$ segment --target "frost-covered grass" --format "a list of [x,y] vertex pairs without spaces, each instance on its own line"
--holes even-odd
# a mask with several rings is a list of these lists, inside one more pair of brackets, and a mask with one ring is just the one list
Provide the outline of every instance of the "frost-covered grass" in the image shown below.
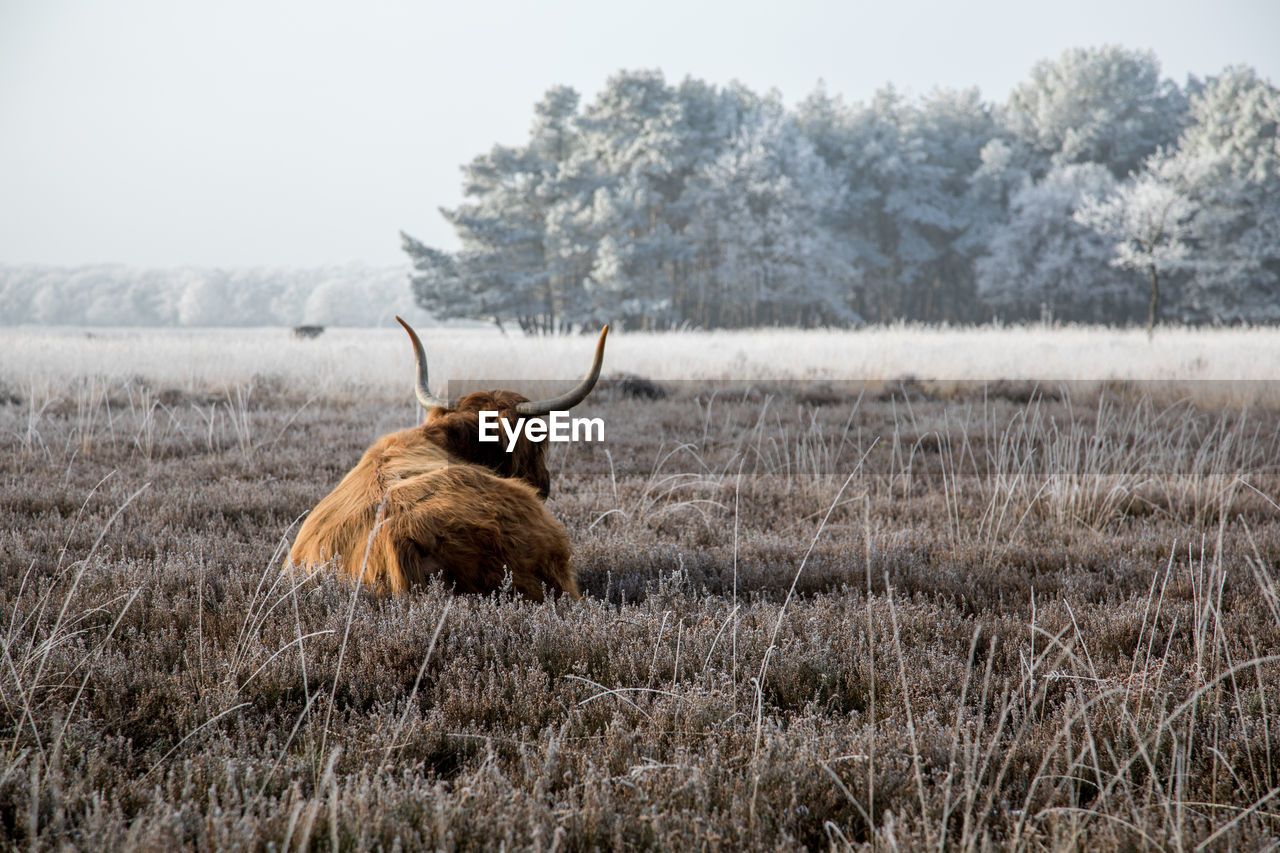
[[[1150,341],[1143,330],[1094,327],[938,327],[892,326],[849,331],[769,330],[610,335],[605,372],[626,372],[657,379],[779,379],[892,380],[910,376],[926,380],[1007,379],[1072,380],[1280,380],[1280,329],[1160,329]],[[223,329],[95,329],[29,327],[0,329],[0,382],[55,393],[90,376],[114,382],[136,378],[186,391],[211,390],[264,378],[306,385],[319,392],[401,393],[411,374],[411,356],[405,336],[399,328],[331,329],[315,340],[296,340],[283,328]],[[485,329],[423,329],[434,384],[455,380],[573,379],[588,363],[591,340],[581,337],[532,338]]]
[[0,396],[0,849],[599,850],[1273,850],[1280,831],[1280,410],[1221,411],[1110,393],[1091,404],[1014,382],[938,395],[907,382],[865,393],[821,382],[666,383],[667,399],[636,399],[607,382],[582,407],[609,423],[608,442],[552,447],[550,510],[569,531],[585,600],[537,605],[505,596],[454,596],[440,586],[381,602],[326,574],[302,584],[277,570],[298,518],[332,487],[377,434],[411,424],[417,413],[405,388],[386,402],[280,383],[210,395],[106,381],[36,407]]

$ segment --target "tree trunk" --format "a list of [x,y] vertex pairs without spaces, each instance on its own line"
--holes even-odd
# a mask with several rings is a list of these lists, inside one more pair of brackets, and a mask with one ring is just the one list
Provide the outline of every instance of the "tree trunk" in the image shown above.
[[1147,328],[1149,341],[1153,338],[1154,329],[1157,319],[1159,296],[1159,288],[1156,264],[1150,264],[1148,268],[1151,286],[1151,295],[1149,305],[1148,323]]

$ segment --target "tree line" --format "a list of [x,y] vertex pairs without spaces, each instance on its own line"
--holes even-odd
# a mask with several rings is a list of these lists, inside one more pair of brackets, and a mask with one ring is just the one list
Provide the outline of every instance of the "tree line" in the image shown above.
[[244,326],[313,324],[371,326],[392,324],[395,313],[403,310],[407,294],[404,267],[377,268],[354,265],[302,268],[209,268],[201,267],[141,268],[112,264],[65,267],[32,264],[28,265],[0,265],[0,325],[37,324],[111,326]]
[[820,326],[903,320],[957,323],[1043,319],[1118,324],[1174,319],[1190,322],[1271,322],[1280,316],[1280,91],[1246,66],[1180,85],[1162,76],[1154,53],[1108,46],[1074,50],[1036,64],[1003,104],[984,103],[976,90],[942,90],[914,99],[885,87],[868,103],[849,103],[820,87],[792,110],[774,93],[760,95],[737,83],[723,88],[690,77],[673,86],[655,71],[621,72],[586,106],[571,87],[555,87],[535,107],[530,135],[522,146],[496,146],[464,167],[464,203],[441,211],[458,234],[461,250],[447,253],[402,234],[417,302],[439,318],[481,318],[534,333],[562,332],[612,322],[631,329],[722,328],[769,325]]

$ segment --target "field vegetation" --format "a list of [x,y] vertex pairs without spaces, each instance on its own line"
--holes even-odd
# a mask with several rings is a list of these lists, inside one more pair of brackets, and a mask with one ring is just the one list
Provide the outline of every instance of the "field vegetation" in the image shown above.
[[585,600],[532,604],[508,594],[457,597],[439,585],[400,599],[378,599],[337,579],[280,572],[295,524],[378,435],[413,423],[405,350],[367,385],[288,366],[251,376],[186,373],[157,357],[154,372],[39,371],[20,346],[0,375],[0,843],[18,849],[608,849],[1257,849],[1278,844],[1280,824],[1280,400],[1265,382],[1241,396],[1220,383],[1166,385],[1129,381],[841,381],[839,376],[648,382],[611,378],[576,413],[606,419],[605,443],[550,447],[551,510],[570,530]]
[[[1090,326],[951,327],[897,324],[850,331],[784,329],[610,334],[606,369],[665,380],[746,379],[896,380],[911,376],[943,380],[1070,380],[1087,383],[1122,380],[1267,382],[1280,379],[1280,331],[1275,327],[1199,328],[1171,327],[1150,338],[1141,330]],[[297,340],[281,329],[92,329],[36,326],[0,329],[0,381],[29,397],[75,397],[86,383],[140,378],[157,387],[220,395],[230,386],[286,384],[306,394],[383,394],[408,404],[405,335],[398,325],[374,329],[330,328],[316,340]],[[589,357],[595,326],[586,337],[504,335],[492,329],[431,328],[423,330],[434,382],[470,377],[502,382],[577,379]],[[1198,397],[1212,390],[1205,384],[1191,392]]]

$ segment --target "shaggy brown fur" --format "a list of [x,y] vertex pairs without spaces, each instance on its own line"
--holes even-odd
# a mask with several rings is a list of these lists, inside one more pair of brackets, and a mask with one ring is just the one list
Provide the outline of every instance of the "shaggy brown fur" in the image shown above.
[[479,411],[494,410],[513,425],[519,418],[513,407],[527,398],[509,391],[470,393],[448,409],[431,409],[423,426],[387,435],[375,443],[329,495],[314,508],[300,529],[288,559],[292,565],[316,568],[328,565],[383,592],[401,593],[438,575],[461,592],[488,592],[500,588],[508,571],[514,588],[526,597],[541,601],[545,590],[580,598],[567,533],[541,502],[550,491],[543,446],[521,436],[511,454],[505,451],[505,442],[479,443]]

